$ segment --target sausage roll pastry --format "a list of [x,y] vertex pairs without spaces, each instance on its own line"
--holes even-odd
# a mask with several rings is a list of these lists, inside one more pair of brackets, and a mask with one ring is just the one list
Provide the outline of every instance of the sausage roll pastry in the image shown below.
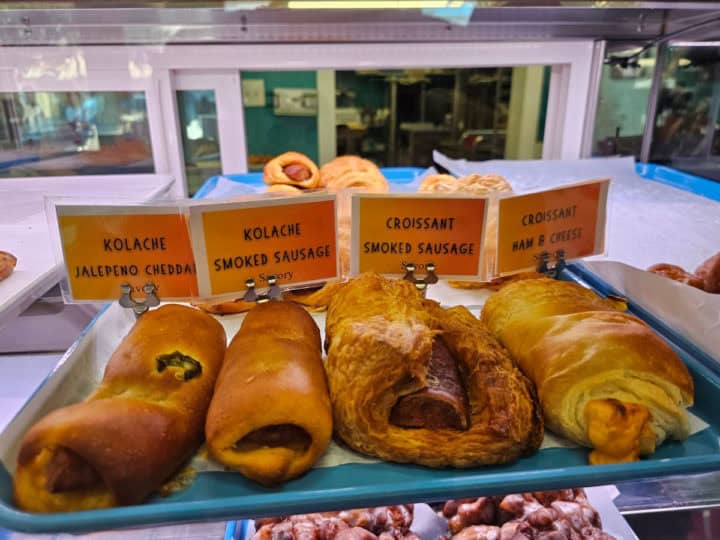
[[577,443],[594,449],[590,455],[590,463],[604,463],[637,460],[639,456],[651,454],[666,438],[685,439],[690,431],[685,408],[693,404],[693,381],[678,355],[640,319],[617,310],[613,302],[602,299],[589,290],[576,284],[544,278],[511,283],[489,298],[483,309],[482,320],[507,348],[536,386],[548,428]]
[[409,462],[435,467],[468,467],[508,462],[538,449],[543,437],[542,419],[532,386],[516,366],[506,351],[464,306],[445,310],[433,302],[425,300],[409,281],[387,279],[375,274],[364,274],[349,282],[334,295],[329,306],[326,328],[327,369],[336,433],[342,441],[355,450],[390,461]]
[[303,154],[296,152],[286,152],[274,158],[265,165],[263,172],[263,179],[265,183],[269,185],[282,184],[306,189],[318,187],[320,180],[320,176],[318,168],[312,160]]
[[301,307],[291,302],[271,302],[258,305],[249,312],[229,346],[206,421],[206,436],[209,453],[215,460],[257,482],[268,485],[285,482],[305,472],[325,451],[332,433],[332,416],[321,354],[320,333],[312,317]]
[[21,443],[14,480],[14,499],[19,508],[32,512],[60,512],[102,508],[140,503],[156,490],[195,452],[202,441],[205,416],[225,352],[225,331],[215,319],[199,310],[178,305],[166,305],[143,315],[111,356],[101,383],[85,401],[56,410],[42,419],[29,430]]

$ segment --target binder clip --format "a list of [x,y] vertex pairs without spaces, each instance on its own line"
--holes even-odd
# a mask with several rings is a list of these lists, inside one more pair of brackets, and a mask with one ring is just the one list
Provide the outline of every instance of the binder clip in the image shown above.
[[160,305],[160,298],[155,294],[156,286],[152,283],[148,283],[143,286],[143,291],[145,296],[144,300],[135,300],[133,297],[132,286],[126,282],[120,285],[121,295],[119,299],[119,303],[122,307],[132,309],[137,319],[152,307]]
[[264,303],[273,300],[282,300],[282,293],[279,286],[277,284],[277,277],[274,275],[270,275],[267,280],[269,286],[264,294],[260,294],[257,292],[255,280],[251,278],[247,279],[245,283],[247,290],[242,299],[243,301],[248,302]]
[[413,282],[416,288],[424,294],[428,286],[438,282],[438,278],[435,272],[436,268],[433,263],[427,263],[426,268],[427,272],[424,278],[420,278],[415,275],[416,267],[414,263],[408,263],[404,266],[406,271],[402,279]]
[[[564,250],[561,249],[552,254],[545,251],[535,256],[536,260],[538,259],[537,272],[544,274],[549,277],[556,278],[561,271],[566,267],[565,256]],[[551,260],[553,261],[551,265]]]

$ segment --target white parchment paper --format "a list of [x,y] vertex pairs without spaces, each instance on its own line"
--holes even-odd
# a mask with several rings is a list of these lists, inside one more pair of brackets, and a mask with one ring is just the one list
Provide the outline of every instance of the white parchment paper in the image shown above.
[[[16,457],[23,434],[39,419],[54,409],[80,401],[90,394],[102,378],[107,360],[134,323],[134,315],[117,304],[111,304],[76,346],[66,354],[50,376],[48,381],[0,435],[0,458],[9,472],[14,474]],[[315,466],[317,468],[330,467],[351,463],[372,463],[380,461],[347,449],[333,441]],[[190,464],[197,472],[224,471],[222,466],[208,459],[206,452],[201,449]],[[217,317],[225,329],[228,343],[239,329],[246,314],[236,314]],[[568,448],[577,446],[573,443],[546,431],[541,449],[559,447]],[[691,426],[693,435],[709,426],[691,413]],[[326,312],[312,314],[320,329],[322,342],[324,341]],[[470,310],[476,317],[480,311],[479,306]]]

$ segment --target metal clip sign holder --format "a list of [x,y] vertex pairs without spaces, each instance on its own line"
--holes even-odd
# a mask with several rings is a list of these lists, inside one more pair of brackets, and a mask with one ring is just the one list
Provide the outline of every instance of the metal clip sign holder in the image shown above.
[[564,250],[560,249],[553,254],[544,251],[537,255],[535,257],[538,262],[537,268],[537,272],[544,274],[549,277],[556,278],[562,270],[566,267],[565,254]]
[[144,300],[136,300],[133,298],[132,287],[129,283],[124,283],[120,285],[121,293],[119,300],[119,304],[123,307],[132,309],[137,319],[152,307],[160,305],[160,298],[155,294],[156,286],[152,283],[148,283],[143,286],[143,291],[145,295]]
[[277,284],[277,277],[274,275],[269,275],[267,280],[269,286],[264,294],[258,294],[256,286],[255,280],[251,278],[246,280],[246,286],[247,290],[242,298],[243,301],[248,302],[264,303],[273,300],[282,300],[282,292],[280,288]]
[[434,263],[427,263],[425,266],[427,272],[424,278],[420,278],[415,275],[416,267],[415,263],[407,263],[405,266],[405,273],[402,279],[413,282],[416,288],[420,291],[424,293],[429,285],[433,284],[438,282],[438,278],[435,272],[436,268]]

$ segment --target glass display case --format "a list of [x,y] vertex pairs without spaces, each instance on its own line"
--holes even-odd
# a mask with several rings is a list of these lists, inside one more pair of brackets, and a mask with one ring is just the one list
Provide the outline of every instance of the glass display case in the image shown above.
[[[12,180],[82,182],[135,186],[147,176],[173,178],[170,197],[194,196],[209,177],[258,172],[276,155],[291,149],[302,153],[319,165],[345,154],[361,155],[381,167],[433,167],[433,151],[456,160],[559,160],[626,155],[720,181],[720,43],[720,6],[697,2],[560,2],[382,1],[152,1],[130,0],[120,3],[80,0],[73,2],[5,2],[0,8],[0,184]],[[698,477],[656,479],[619,484],[618,508],[629,515],[681,510],[669,538],[703,540],[718,536],[719,474],[709,473]],[[650,518],[639,517],[637,530],[664,539]],[[699,507],[707,513],[690,514]]]

